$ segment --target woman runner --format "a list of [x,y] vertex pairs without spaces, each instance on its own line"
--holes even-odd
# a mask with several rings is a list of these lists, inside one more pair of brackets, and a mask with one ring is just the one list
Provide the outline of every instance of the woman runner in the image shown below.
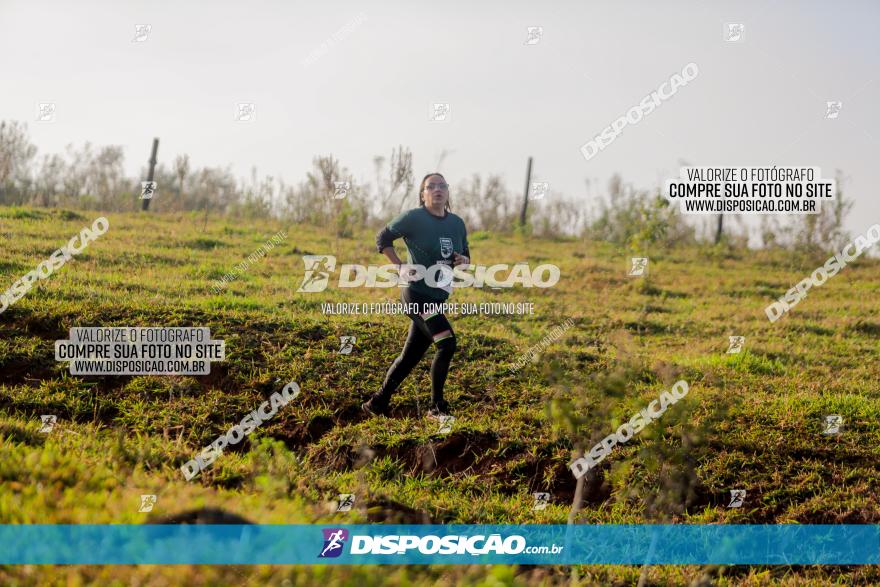
[[[430,173],[422,179],[419,190],[419,206],[401,214],[376,235],[377,250],[401,269],[401,277],[409,283],[401,289],[401,301],[408,307],[407,315],[412,321],[402,351],[389,368],[381,388],[362,405],[363,410],[370,415],[387,415],[391,396],[433,343],[437,347],[431,368],[431,403],[427,415],[432,418],[441,419],[449,414],[449,405],[444,398],[444,387],[450,364],[456,349],[456,336],[445,314],[433,310],[428,306],[442,304],[451,294],[452,288],[442,277],[416,279],[398,256],[393,245],[394,240],[402,237],[407,247],[410,264],[420,265],[427,269],[439,264],[451,267],[470,264],[466,227],[462,219],[450,211],[449,198],[449,185],[440,173]],[[410,312],[411,304],[415,304],[416,312]]]

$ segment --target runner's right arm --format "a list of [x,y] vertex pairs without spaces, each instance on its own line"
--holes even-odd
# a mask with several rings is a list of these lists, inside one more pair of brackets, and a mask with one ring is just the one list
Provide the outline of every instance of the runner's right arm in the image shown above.
[[409,231],[409,226],[410,212],[404,212],[379,231],[376,236],[376,243],[377,251],[383,254],[393,263],[399,266],[403,264],[402,260],[398,256],[394,248],[394,240],[402,237],[406,238]]
[[376,242],[377,250],[388,258],[393,263],[396,265],[401,265],[402,261],[397,254],[395,248],[394,250],[393,241],[400,236],[395,236],[391,230],[386,226],[376,235]]

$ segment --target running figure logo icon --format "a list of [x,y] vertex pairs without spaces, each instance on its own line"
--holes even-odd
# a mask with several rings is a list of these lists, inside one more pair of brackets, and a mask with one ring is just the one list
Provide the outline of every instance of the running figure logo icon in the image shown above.
[[142,182],[141,181],[142,189],[141,199],[152,199],[155,192],[157,188],[157,182],[153,181],[146,181]]
[[305,273],[302,284],[296,292],[303,293],[314,293],[324,291],[328,284],[330,272],[335,271],[336,260],[335,256],[329,255],[304,255],[303,260],[305,267]]
[[40,415],[42,423],[39,432],[44,433],[50,433],[54,427],[57,421],[57,415]]
[[450,103],[432,103],[429,112],[429,120],[432,122],[446,122],[450,113]]
[[348,530],[339,528],[333,528],[329,529],[322,529],[324,538],[322,550],[318,558],[334,558],[338,557],[342,554],[344,545],[349,536]]
[[641,276],[645,274],[647,270],[648,258],[640,258],[634,257],[630,259],[632,264],[629,274],[629,276]]
[[730,489],[731,499],[728,505],[729,508],[737,508],[742,507],[744,500],[746,496],[746,490],[738,489]]
[[451,238],[444,237],[440,237],[440,251],[443,258],[447,259],[451,257],[453,252],[453,243]]
[[530,195],[529,199],[532,200],[544,199],[547,194],[549,190],[549,182],[532,182],[531,185]]
[[251,122],[255,120],[255,103],[237,103],[237,107],[235,116],[235,120],[239,122]]
[[826,101],[826,108],[825,119],[837,119],[842,108],[842,102],[838,101]]
[[827,415],[825,417],[823,434],[830,435],[838,434],[840,431],[840,427],[843,423],[843,418],[839,415]]
[[131,42],[143,42],[147,41],[152,29],[152,24],[135,24],[135,36]]
[[157,495],[152,495],[144,494],[140,496],[142,501],[138,510],[139,513],[147,513],[152,511],[154,506],[157,501]]
[[527,38],[524,44],[527,45],[534,45],[538,44],[541,40],[543,35],[543,26],[528,26],[527,29]]
[[341,346],[337,353],[347,355],[351,353],[356,342],[356,336],[340,336]]
[[549,503],[550,499],[550,493],[546,492],[537,492],[533,494],[534,500],[533,510],[540,511],[545,509]]
[[338,503],[337,507],[336,512],[344,512],[351,511],[353,505],[355,500],[355,494],[339,494],[338,499]]
[[334,199],[344,199],[351,188],[350,182],[336,181],[334,184],[335,191],[334,195]]
[[725,40],[728,42],[742,42],[744,35],[744,24],[740,23],[726,23],[725,27],[726,29],[726,33]]
[[38,103],[37,108],[37,121],[42,122],[55,122],[55,117],[56,107],[55,103]]
[[745,337],[741,336],[729,336],[729,347],[727,351],[728,354],[733,354],[740,353],[744,345]]
[[446,415],[440,416],[440,426],[438,430],[438,434],[449,434],[452,430],[455,420],[455,416]]

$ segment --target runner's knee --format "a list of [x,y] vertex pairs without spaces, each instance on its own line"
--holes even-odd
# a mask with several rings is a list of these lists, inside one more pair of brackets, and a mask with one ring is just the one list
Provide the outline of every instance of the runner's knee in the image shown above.
[[456,336],[451,331],[448,336],[435,340],[435,344],[438,350],[441,350],[451,354],[454,353],[457,347],[457,341]]
[[448,353],[454,352],[456,347],[456,337],[451,325],[446,317],[442,314],[436,314],[426,318],[426,324],[431,336],[433,343],[437,346],[438,350],[442,350]]

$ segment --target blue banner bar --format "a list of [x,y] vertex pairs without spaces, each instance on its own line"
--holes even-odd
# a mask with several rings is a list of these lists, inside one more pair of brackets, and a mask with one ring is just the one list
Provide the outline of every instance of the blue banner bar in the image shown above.
[[880,525],[356,525],[143,525],[0,525],[0,564],[455,564],[724,564],[764,564],[809,565],[880,564]]

